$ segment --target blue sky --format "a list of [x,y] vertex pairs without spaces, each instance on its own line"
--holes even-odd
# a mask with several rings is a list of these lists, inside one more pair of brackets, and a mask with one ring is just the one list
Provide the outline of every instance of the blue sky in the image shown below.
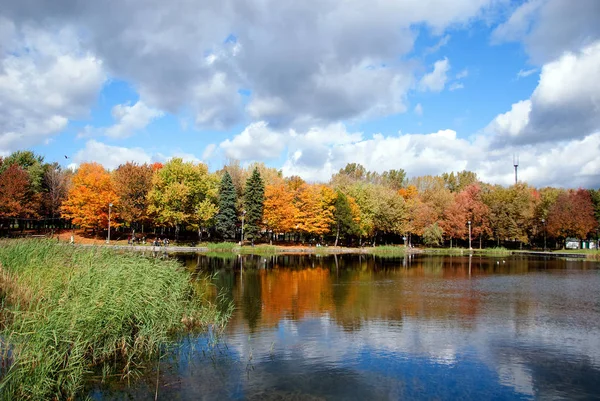
[[0,11],[0,155],[29,148],[67,166],[95,160],[112,169],[127,161],[148,162],[178,157],[207,163],[214,171],[233,158],[245,163],[260,161],[311,181],[325,181],[348,162],[359,162],[371,170],[403,169],[412,176],[470,169],[486,181],[506,185],[512,183],[512,154],[520,154],[522,179],[538,187],[543,185],[599,187],[600,175],[600,2],[593,0],[497,0],[317,1],[295,2],[245,0],[214,3],[201,0],[149,3],[131,0],[115,8],[78,0],[66,0],[49,4],[40,0],[11,3]]

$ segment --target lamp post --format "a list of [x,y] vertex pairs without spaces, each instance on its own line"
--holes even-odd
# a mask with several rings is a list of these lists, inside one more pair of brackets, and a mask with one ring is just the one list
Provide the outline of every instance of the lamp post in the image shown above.
[[112,203],[109,203],[108,223],[108,233],[107,244],[111,243],[110,242],[110,232],[111,226],[110,228],[111,218],[111,209],[113,205]]
[[240,246],[243,246],[244,238],[244,220],[246,213],[246,212],[244,209],[242,212],[242,224],[241,235],[241,239]]
[[545,252],[547,247],[546,246],[546,221],[545,219],[541,219],[542,225],[543,223],[544,231],[544,252]]
[[469,233],[469,250],[472,250],[471,239],[471,222],[470,220],[466,223],[468,223]]

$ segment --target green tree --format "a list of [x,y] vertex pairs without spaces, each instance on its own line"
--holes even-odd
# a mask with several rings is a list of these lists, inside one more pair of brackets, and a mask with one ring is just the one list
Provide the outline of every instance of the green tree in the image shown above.
[[219,210],[216,216],[216,222],[215,227],[220,236],[225,239],[233,239],[235,236],[235,231],[237,219],[237,213],[236,209],[237,197],[235,188],[231,177],[228,171],[225,171],[222,178],[219,189]]
[[149,212],[159,224],[175,227],[177,236],[182,224],[194,224],[197,219],[197,212],[199,205],[211,200],[213,193],[213,181],[206,165],[201,163],[196,165],[190,162],[184,163],[181,158],[174,158],[168,162],[160,169],[155,172],[152,179],[153,186],[148,194],[149,204]]
[[31,151],[16,151],[5,158],[0,166],[0,174],[12,164],[16,164],[25,170],[29,174],[31,186],[34,192],[39,193],[42,191],[42,185],[45,171],[44,166],[44,157],[36,154]]
[[338,190],[335,202],[334,219],[336,234],[335,246],[337,246],[340,234],[345,235],[345,236],[359,234],[360,231],[355,214],[358,212],[356,203],[353,211],[353,209],[350,201],[346,195],[342,192]]
[[464,170],[455,174],[454,172],[449,173],[443,173],[442,177],[445,182],[447,188],[452,192],[460,192],[470,185],[478,182],[478,179],[476,173]]
[[424,230],[423,237],[423,242],[427,245],[432,246],[439,246],[443,238],[443,229],[439,226],[437,222],[430,225]]
[[244,200],[244,205],[246,212],[245,238],[255,240],[260,234],[263,216],[263,212],[265,197],[265,187],[258,168],[256,167],[246,182]]

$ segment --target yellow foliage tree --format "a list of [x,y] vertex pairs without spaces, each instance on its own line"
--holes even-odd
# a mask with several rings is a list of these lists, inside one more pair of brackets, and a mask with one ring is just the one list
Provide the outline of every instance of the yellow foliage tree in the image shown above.
[[329,232],[334,221],[335,200],[337,196],[335,191],[324,185],[318,185],[302,184],[299,189],[296,200],[296,219],[298,230],[307,234],[318,235],[323,235]]

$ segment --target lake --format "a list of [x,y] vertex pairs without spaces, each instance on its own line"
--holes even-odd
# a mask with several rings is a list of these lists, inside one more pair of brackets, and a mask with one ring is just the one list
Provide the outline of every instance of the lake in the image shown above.
[[216,344],[206,336],[184,340],[179,355],[161,363],[158,375],[155,367],[130,387],[114,382],[94,388],[90,394],[94,399],[154,399],[158,376],[158,398],[184,400],[248,399],[253,400],[301,400],[496,399],[600,399],[600,262],[517,256],[500,257],[415,255],[390,259],[361,255],[326,256],[302,255],[209,257],[198,255],[179,256],[187,268],[202,275],[217,272],[213,282],[223,299],[234,301],[236,309],[224,334]]

